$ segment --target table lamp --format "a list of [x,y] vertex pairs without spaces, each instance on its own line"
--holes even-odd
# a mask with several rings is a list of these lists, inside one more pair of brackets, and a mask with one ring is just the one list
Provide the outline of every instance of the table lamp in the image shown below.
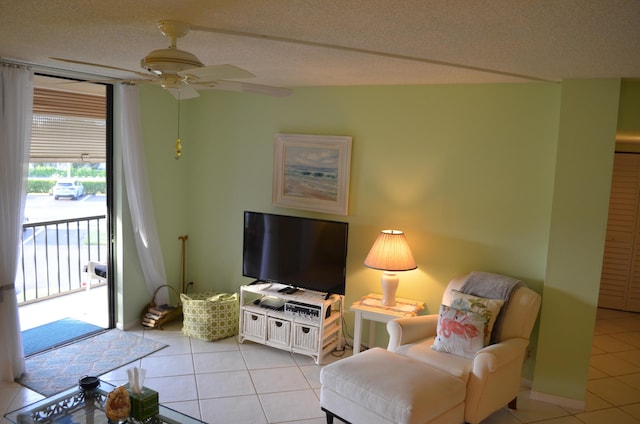
[[399,278],[395,272],[412,270],[417,268],[417,266],[403,232],[398,230],[383,230],[376,239],[364,262],[367,267],[384,271],[382,278],[382,287],[383,295],[382,304],[385,306],[395,306],[395,295],[399,282]]

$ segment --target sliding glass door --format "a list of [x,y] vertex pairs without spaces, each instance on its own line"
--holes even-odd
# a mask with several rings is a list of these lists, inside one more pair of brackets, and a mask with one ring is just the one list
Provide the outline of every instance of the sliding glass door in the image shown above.
[[18,300],[23,337],[30,330],[47,325],[61,334],[56,343],[60,343],[114,326],[113,287],[109,280],[112,231],[111,226],[111,204],[109,197],[111,188],[112,114],[112,86],[74,82],[58,78],[37,75],[34,80],[34,104],[28,187],[22,238],[22,255],[16,282]]

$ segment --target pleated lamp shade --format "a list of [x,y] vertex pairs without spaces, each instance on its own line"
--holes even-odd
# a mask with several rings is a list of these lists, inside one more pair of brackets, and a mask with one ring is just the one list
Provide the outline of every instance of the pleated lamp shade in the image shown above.
[[373,245],[364,262],[367,267],[385,271],[406,271],[418,268],[406,239],[405,235],[402,231],[396,230],[383,230],[378,236]]
[[395,306],[395,295],[399,282],[399,278],[395,272],[417,269],[417,265],[409,247],[405,236],[403,232],[398,230],[383,230],[378,236],[364,262],[367,267],[384,271],[382,278],[382,287],[383,295],[382,304],[385,306]]

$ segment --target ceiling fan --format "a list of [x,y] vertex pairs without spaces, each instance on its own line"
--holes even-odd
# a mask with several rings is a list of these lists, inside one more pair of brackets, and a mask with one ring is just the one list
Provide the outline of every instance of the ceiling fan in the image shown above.
[[138,79],[120,80],[134,83],[147,82],[158,83],[179,100],[199,97],[198,89],[215,89],[253,93],[281,97],[285,97],[291,94],[291,89],[240,82],[231,80],[255,77],[251,72],[235,66],[226,64],[222,65],[205,66],[194,54],[177,48],[177,39],[186,35],[192,27],[189,23],[171,20],[163,20],[158,23],[158,27],[164,36],[170,39],[170,47],[162,49],[154,50],[141,59],[141,66],[146,72],[135,71],[111,66],[62,58],[51,58],[60,61],[76,64],[94,66],[128,72],[143,77]]

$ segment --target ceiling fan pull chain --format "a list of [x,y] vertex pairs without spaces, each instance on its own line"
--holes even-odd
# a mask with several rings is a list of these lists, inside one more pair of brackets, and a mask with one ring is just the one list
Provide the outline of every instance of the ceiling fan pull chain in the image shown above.
[[176,143],[176,154],[175,158],[176,160],[180,159],[181,155],[182,145],[181,147],[181,142],[180,138],[177,138]]
[[176,150],[175,160],[176,158],[176,160],[180,159],[181,155],[182,148],[180,136],[180,102],[181,104],[179,93],[178,91],[178,101],[177,99],[178,107],[178,112],[177,133],[177,137],[175,146]]

